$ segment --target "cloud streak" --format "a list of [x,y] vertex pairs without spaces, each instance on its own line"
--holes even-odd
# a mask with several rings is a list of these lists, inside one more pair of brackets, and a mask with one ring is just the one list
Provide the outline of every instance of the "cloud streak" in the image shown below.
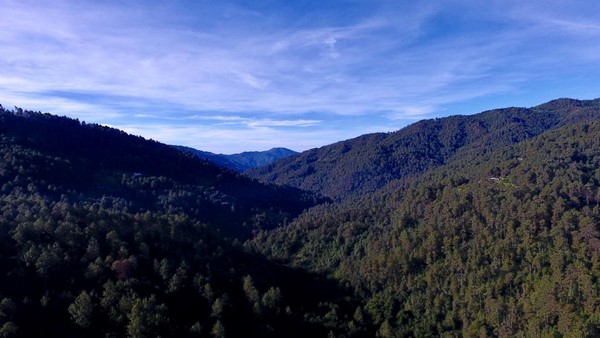
[[[233,2],[208,4],[189,1],[147,3],[72,1],[51,2],[0,0],[3,16],[0,22],[0,103],[70,115],[87,120],[119,126],[127,126],[144,121],[149,127],[135,129],[156,132],[162,120],[198,122],[203,133],[226,126],[237,126],[238,139],[262,128],[281,129],[282,135],[291,128],[307,129],[314,128],[332,137],[322,142],[334,142],[336,136],[348,134],[336,130],[344,128],[369,131],[386,119],[396,128],[416,119],[462,112],[452,110],[485,98],[520,97],[521,102],[532,104],[532,98],[546,98],[541,93],[546,85],[563,86],[565,78],[594,78],[599,75],[600,29],[596,19],[600,5],[586,3],[584,12],[581,5],[552,2],[543,6],[525,2],[491,2],[483,5],[467,0],[434,5],[407,2],[400,4],[370,4],[354,9],[344,2],[334,2],[327,8],[314,7],[307,10],[250,7]],[[479,103],[471,106],[468,114],[491,106]],[[174,142],[173,133],[163,132],[161,141]],[[243,142],[244,146],[257,146],[264,141]],[[587,86],[588,93],[600,89],[596,84]],[[307,142],[297,150],[313,146],[314,142]],[[228,128],[217,134],[227,144],[224,134]],[[225,146],[205,150],[227,151]],[[359,119],[362,125],[348,125]],[[267,143],[271,134],[261,138]],[[341,7],[348,15],[339,15]]]

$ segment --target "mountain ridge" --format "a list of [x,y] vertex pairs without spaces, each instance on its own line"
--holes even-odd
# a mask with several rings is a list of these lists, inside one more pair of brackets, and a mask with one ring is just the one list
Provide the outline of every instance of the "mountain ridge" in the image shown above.
[[[368,134],[298,155],[304,162],[294,163],[293,173],[311,176],[330,170],[327,177],[311,182],[334,191],[334,201],[295,188],[265,184],[175,148],[116,130],[63,117],[21,110],[0,110],[0,264],[7,277],[0,284],[0,334],[28,336],[161,336],[302,337],[541,336],[570,337],[597,336],[600,332],[600,198],[600,100],[559,99],[531,108],[507,108],[488,111],[476,115],[423,120],[394,133]],[[328,186],[336,180],[349,186]]]
[[410,125],[395,132],[368,134],[304,152],[246,172],[250,176],[264,182],[293,186],[318,193],[333,199],[342,199],[347,197],[377,190],[391,180],[405,176],[417,174],[446,163],[452,156],[458,156],[467,151],[483,151],[492,144],[501,145],[516,143],[539,134],[550,129],[577,122],[597,120],[600,115],[600,99],[588,100],[558,99],[530,108],[504,108],[485,111],[474,115],[456,115],[443,118],[423,120]]
[[[377,191],[314,207],[301,215],[287,227],[263,233],[248,244],[257,251],[280,262],[333,276],[352,285],[363,298],[366,310],[381,335],[389,331],[393,337],[435,336],[532,336],[543,334],[560,337],[592,337],[600,334],[600,319],[595,315],[600,309],[600,230],[598,226],[600,218],[600,120],[565,125],[514,144],[492,147],[484,152],[467,152],[438,167],[428,170],[417,176],[396,179]],[[577,297],[567,296],[577,288]]]
[[326,277],[275,264],[244,249],[241,243],[259,231],[282,226],[306,209],[324,201],[297,189],[261,184],[245,176],[166,145],[115,129],[64,117],[19,109],[8,111],[0,107],[0,269],[4,276],[0,285],[0,335],[12,337],[66,336],[79,337],[145,337],[149,336],[194,337],[226,332],[228,337],[325,336],[329,330],[324,323],[321,302],[341,304],[348,312],[356,306],[351,292]]
[[219,154],[195,149],[190,147],[180,146],[174,146],[175,148],[187,151],[201,158],[205,159],[222,166],[241,172],[250,169],[255,168],[269,164],[279,159],[298,154],[296,151],[281,147],[275,147],[265,151],[249,151],[233,154]]
[[[112,189],[119,184],[114,181],[124,175],[128,180],[137,178],[142,181],[147,177],[166,177],[183,185],[200,187],[217,193],[213,197],[221,202],[210,201],[212,197],[202,197],[202,203],[214,204],[215,210],[220,209],[225,213],[234,214],[225,210],[239,202],[237,214],[242,212],[241,206],[249,202],[254,206],[246,211],[251,212],[261,204],[268,209],[273,210],[275,200],[268,200],[277,194],[283,203],[279,204],[285,209],[299,201],[292,202],[295,198],[306,199],[307,204],[294,211],[298,213],[314,202],[313,198],[298,190],[288,190],[260,184],[239,173],[221,167],[207,160],[158,142],[127,134],[120,130],[95,124],[88,124],[75,119],[19,109],[13,112],[0,108],[0,133],[6,140],[7,144],[13,144],[44,154],[50,158],[54,157],[66,159],[62,167],[63,173],[48,168],[39,172],[45,175],[44,180],[58,183],[67,182],[70,188],[98,194],[105,193],[110,194]],[[242,223],[232,222],[232,226],[241,229]],[[147,199],[155,201],[150,190]],[[263,191],[255,196],[253,192]],[[214,217],[207,214],[203,217]]]

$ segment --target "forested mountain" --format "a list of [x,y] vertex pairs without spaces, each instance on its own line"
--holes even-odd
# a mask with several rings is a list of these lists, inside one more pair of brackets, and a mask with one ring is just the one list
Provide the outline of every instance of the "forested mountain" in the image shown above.
[[72,119],[18,109],[11,111],[0,108],[0,270],[3,276],[0,283],[0,336],[113,337],[188,336],[243,337],[327,335],[326,316],[331,304],[345,304],[353,311],[356,305],[336,283],[305,272],[276,265],[243,250],[240,244],[255,231],[279,227],[319,200],[294,188],[266,186],[166,145],[129,135],[115,129],[83,123]]
[[392,180],[411,175],[418,174],[449,162],[453,157],[462,156],[467,152],[482,152],[498,147],[519,142],[551,129],[578,122],[598,120],[600,116],[600,99],[585,101],[566,99],[560,99],[531,108],[509,108],[493,110],[474,115],[451,117],[421,121],[395,132],[370,134],[317,149],[313,149],[291,157],[285,158],[266,166],[248,171],[248,175],[264,182],[272,182],[283,185],[289,185],[315,192],[334,199],[339,199],[359,195],[376,190]]
[[216,164],[241,172],[246,170],[263,166],[271,163],[279,159],[291,156],[297,154],[297,152],[284,148],[275,148],[265,151],[251,151],[228,155],[224,154],[219,154],[203,151],[188,147],[180,146],[175,146],[176,148],[187,151],[201,158],[206,159]]
[[[241,175],[227,170],[166,145],[125,134],[121,131],[97,125],[81,123],[77,120],[25,111],[15,113],[3,111],[0,132],[7,142],[41,154],[49,159],[33,164],[30,174],[52,187],[59,186],[97,197],[117,194],[118,197],[135,199],[134,207],[140,210],[158,205],[167,210],[192,212],[203,221],[217,220],[228,227],[219,229],[243,239],[251,230],[264,227],[275,227],[318,201],[312,196],[293,188],[270,186],[260,184]],[[167,194],[181,187],[192,190],[182,194]],[[187,203],[194,203],[195,207],[191,210],[182,208]],[[257,218],[256,224],[247,224],[248,218]],[[130,182],[131,188],[125,190],[123,182]]]
[[354,287],[364,300],[362,311],[365,318],[369,318],[381,337],[428,337],[432,336],[465,337],[598,337],[600,331],[600,122],[562,127],[516,145],[495,147],[489,152],[467,154],[420,176],[392,181],[378,192],[311,209],[288,226],[264,233],[249,243],[250,247],[274,259],[317,272],[329,274]]
[[265,151],[253,151],[243,152],[238,154],[224,155],[239,166],[237,169],[241,171],[266,165],[271,163],[279,159],[288,157],[294,155],[299,154],[292,150],[285,148],[278,147]]

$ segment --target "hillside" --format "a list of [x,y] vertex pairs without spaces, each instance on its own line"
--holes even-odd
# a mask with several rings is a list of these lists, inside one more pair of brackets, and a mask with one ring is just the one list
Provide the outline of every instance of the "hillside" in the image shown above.
[[287,227],[264,233],[248,244],[255,250],[288,264],[331,275],[353,286],[364,298],[363,311],[382,337],[462,336],[466,337],[513,336],[594,337],[600,334],[600,154],[600,122],[562,127],[511,146],[500,146],[489,152],[456,157],[447,164],[416,177],[393,181],[377,192],[330,205],[317,206],[302,215]]
[[200,158],[205,159],[221,166],[241,172],[250,169],[267,165],[279,159],[291,156],[297,154],[297,152],[284,148],[275,148],[265,151],[251,151],[228,155],[224,154],[216,154],[209,152],[203,151],[188,147],[180,146],[175,146],[176,148],[190,152]]
[[225,155],[221,154],[217,154],[205,151],[198,150],[194,148],[182,146],[172,146],[175,148],[184,151],[188,152],[201,159],[204,159],[208,161],[223,167],[231,169],[236,170],[237,164],[229,160]]
[[420,173],[447,163],[455,156],[462,156],[466,152],[484,152],[499,146],[513,144],[540,134],[551,129],[579,122],[599,120],[600,116],[600,99],[585,101],[566,99],[560,99],[531,108],[509,108],[493,110],[470,116],[457,116],[421,121],[393,133],[370,134],[324,147],[307,151],[295,156],[285,158],[267,166],[247,171],[248,175],[261,181],[292,186],[318,193],[333,199],[341,199],[374,191],[395,179]]
[[4,337],[74,336],[101,337],[195,336],[234,337],[325,336],[329,330],[326,325],[327,302],[355,309],[352,294],[321,276],[277,265],[244,250],[239,244],[258,230],[279,227],[319,201],[311,195],[292,188],[266,186],[166,145],[129,135],[115,129],[83,123],[72,119],[18,109],[11,111],[0,108],[0,268],[3,276],[0,286],[0,335]]
[[[220,229],[237,237],[246,237],[253,228],[275,227],[287,218],[292,218],[317,201],[314,197],[297,189],[262,185],[243,176],[163,144],[126,134],[118,130],[97,125],[81,123],[76,120],[51,115],[25,111],[14,113],[1,111],[0,133],[10,146],[20,146],[25,151],[38,152],[53,165],[39,163],[30,173],[47,183],[67,189],[74,189],[92,196],[115,195],[122,198],[135,197],[137,203],[132,206],[141,209],[151,206],[161,205],[170,210],[183,210],[175,206],[190,203],[195,203],[194,209],[184,211],[193,213],[204,221],[216,220],[229,227]],[[170,190],[180,188],[192,190],[193,194],[169,195]],[[252,226],[242,224],[252,217],[263,219]],[[124,190],[124,184],[132,187]],[[55,158],[61,158],[57,164]]]
[[[0,336],[15,337],[59,336],[120,337],[187,336],[196,337],[592,337],[600,335],[600,141],[599,102],[561,99],[532,108],[514,108],[419,122],[395,133],[367,135],[281,160],[294,162],[313,153],[314,184],[328,182],[333,202],[295,188],[264,184],[169,146],[109,128],[62,117],[19,109],[0,109],[0,263]],[[316,171],[324,165],[340,170],[340,180],[349,179],[360,169],[364,177],[351,189]],[[392,167],[403,161],[416,167]]]

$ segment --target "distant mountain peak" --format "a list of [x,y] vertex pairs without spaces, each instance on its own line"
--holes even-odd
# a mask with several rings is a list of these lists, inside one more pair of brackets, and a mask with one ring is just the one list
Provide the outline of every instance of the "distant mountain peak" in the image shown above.
[[249,169],[256,168],[267,165],[277,160],[294,155],[298,154],[297,152],[283,147],[275,147],[265,151],[249,151],[236,154],[232,154],[228,155],[224,154],[219,154],[203,151],[188,147],[180,146],[175,146],[176,148],[187,151],[198,157],[205,159],[222,166],[241,172]]

